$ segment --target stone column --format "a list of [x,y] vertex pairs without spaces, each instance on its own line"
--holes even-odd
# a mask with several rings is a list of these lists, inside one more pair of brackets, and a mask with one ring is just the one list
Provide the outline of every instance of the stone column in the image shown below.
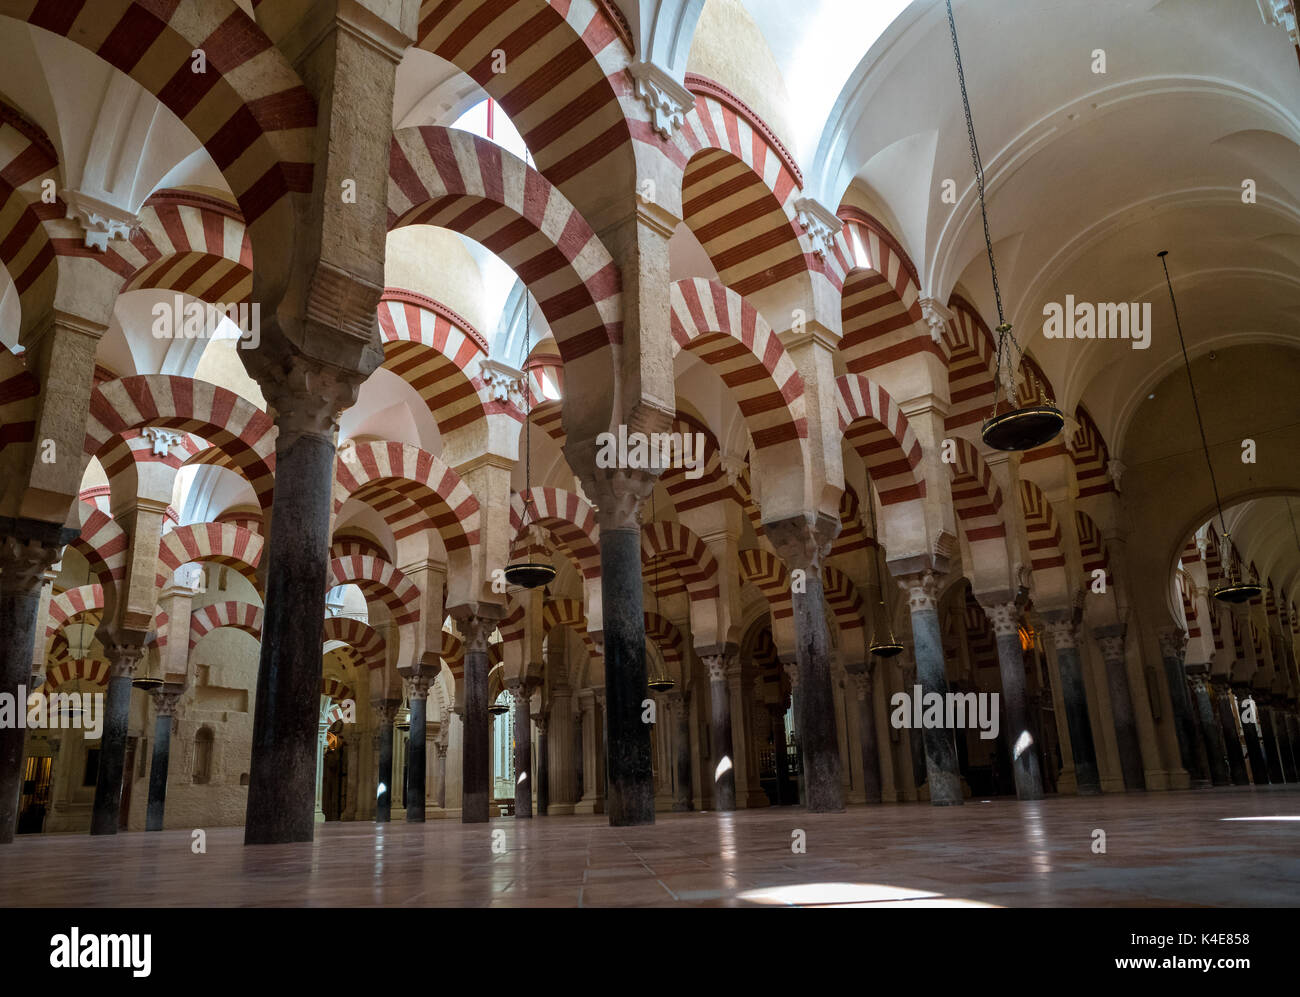
[[328,738],[328,714],[332,704],[331,697],[322,693],[320,697],[316,758],[315,798],[314,821],[322,824],[326,819],[323,807],[323,787],[324,763]]
[[404,676],[409,710],[410,728],[408,734],[408,760],[405,792],[406,822],[424,822],[426,813],[427,733],[427,698],[433,669],[418,665],[418,670]]
[[777,805],[785,805],[793,802],[793,795],[791,791],[789,765],[785,727],[785,709],[782,703],[769,705],[770,718],[773,734],[774,762],[776,773],[776,785]]
[[[936,694],[942,699],[946,698],[948,687],[938,615],[937,597],[938,579],[933,572],[927,571],[900,576],[897,580],[900,587],[908,594],[918,683],[923,697]],[[938,806],[963,804],[963,796],[954,731],[947,728],[927,728],[921,731],[931,803]]]
[[[800,716],[798,691],[799,679],[799,668],[797,662],[784,661],[783,666],[790,685],[790,693],[793,735],[796,749],[795,756],[799,763],[800,773],[796,783],[793,801],[799,805],[804,805],[804,790],[805,782],[802,772],[802,737],[800,731]],[[788,762],[787,758],[787,778],[788,776]]]
[[533,721],[538,733],[538,757],[536,767],[536,776],[537,812],[539,816],[547,816],[549,805],[549,758],[548,719],[544,713],[534,716]]
[[1115,726],[1117,745],[1125,785],[1128,790],[1145,790],[1145,777],[1136,722],[1126,667],[1125,648],[1126,627],[1123,623],[1094,628],[1093,635],[1099,646],[1105,663],[1111,707]]
[[1284,710],[1280,715],[1283,722],[1287,746],[1291,759],[1292,770],[1300,780],[1300,720],[1294,712]]
[[841,812],[845,807],[831,671],[829,634],[825,615],[822,567],[839,527],[838,519],[820,515],[815,519],[801,516],[765,525],[766,535],[791,573],[799,684],[797,703],[803,766],[803,798],[809,812]]
[[442,809],[446,809],[446,762],[448,746],[448,731],[449,721],[444,717],[442,725],[438,734],[433,741],[436,757],[434,769],[435,788],[434,795],[436,806]]
[[375,735],[377,744],[378,764],[375,821],[382,824],[391,820],[394,735],[394,722],[402,701],[395,699],[373,701],[372,706],[376,719],[377,730]]
[[1210,699],[1207,684],[1208,666],[1203,666],[1202,670],[1190,674],[1188,679],[1193,702],[1196,708],[1200,738],[1204,745],[1210,774],[1213,785],[1218,786],[1231,784],[1223,734]]
[[604,791],[605,785],[601,769],[600,755],[603,736],[601,717],[594,692],[589,689],[581,692],[578,697],[581,710],[583,793],[581,800],[575,805],[574,813],[602,813],[605,805]]
[[726,673],[729,662],[728,652],[701,655],[709,676],[711,720],[710,735],[712,750],[714,809],[721,812],[735,811],[736,807],[735,757],[733,748],[730,695]]
[[578,798],[576,772],[576,760],[581,757],[580,751],[575,755],[575,726],[573,722],[572,699],[572,689],[566,684],[552,686],[550,692],[550,706],[548,720],[549,771],[548,778],[548,806],[546,812],[550,814],[571,814]]
[[150,694],[155,706],[156,716],[154,739],[149,779],[146,824],[146,831],[159,831],[163,830],[169,764],[170,742],[175,716],[184,687],[168,684]]
[[1081,660],[1078,645],[1078,628],[1069,610],[1057,610],[1043,613],[1046,629],[1055,649],[1073,761],[1078,795],[1093,795],[1101,793],[1098,765],[1090,720]]
[[675,781],[672,811],[677,812],[687,812],[692,810],[692,766],[690,738],[689,694],[675,688],[666,695],[673,718],[673,730],[672,739]]
[[491,729],[488,708],[488,673],[490,669],[487,646],[489,636],[497,624],[496,620],[468,611],[462,611],[456,616],[462,635],[464,651],[464,685],[465,697],[463,747],[462,823],[480,823],[488,821],[491,796]]
[[881,784],[879,750],[877,738],[873,689],[874,675],[873,662],[869,661],[856,666],[849,666],[848,670],[856,697],[863,778],[863,788],[865,803],[881,803]]
[[1165,627],[1158,632],[1162,659],[1172,704],[1174,726],[1182,764],[1189,774],[1192,787],[1197,788],[1210,786],[1208,772],[1197,752],[1198,732],[1194,710],[1188,690],[1184,663],[1188,634],[1179,627]]
[[1264,785],[1270,782],[1267,759],[1260,731],[1259,716],[1259,704],[1256,702],[1253,689],[1245,683],[1240,683],[1233,686],[1233,690],[1238,702],[1239,719],[1246,747],[1253,784]]
[[144,652],[140,645],[122,643],[109,646],[110,675],[104,708],[104,722],[90,834],[98,835],[117,834],[123,783],[124,759],[128,730],[132,685],[135,670]]
[[1232,785],[1249,785],[1250,781],[1246,763],[1246,752],[1244,736],[1239,723],[1231,688],[1224,678],[1210,680],[1212,696],[1217,707],[1220,724],[1225,740],[1225,747]]
[[514,790],[516,819],[528,819],[533,816],[532,801],[533,788],[531,782],[531,719],[529,710],[530,696],[527,686],[517,681],[507,687],[509,693],[515,704],[514,719],[514,747],[513,762],[516,774],[516,780]]
[[654,823],[654,787],[649,725],[641,722],[641,704],[647,695],[640,513],[656,479],[646,472],[619,470],[603,481],[597,499],[600,533],[604,671],[608,784],[607,810],[611,827]]
[[[44,573],[58,560],[62,546],[77,534],[59,526],[26,519],[19,520],[0,518],[0,694],[13,699],[15,710],[26,711],[26,685],[31,675],[38,634],[43,620],[39,611]],[[12,842],[15,832],[24,766],[26,728],[16,724],[0,727],[0,843]]]
[[1268,768],[1270,780],[1275,783],[1285,783],[1289,781],[1283,764],[1277,735],[1274,710],[1271,706],[1260,703],[1258,708],[1261,722],[1262,738],[1265,744]]
[[272,370],[260,371],[259,385],[276,415],[276,481],[269,532],[262,557],[266,572],[261,650],[257,682],[244,844],[311,841],[314,834],[314,792],[323,628],[330,541],[330,522],[338,413],[353,403],[362,377],[299,356]]
[[1008,728],[1004,735],[1012,765],[1018,800],[1041,800],[1044,794],[1036,732],[1029,714],[1025,675],[1024,654],[1019,635],[1021,609],[1014,601],[983,606],[994,633],[998,652],[1002,694]]

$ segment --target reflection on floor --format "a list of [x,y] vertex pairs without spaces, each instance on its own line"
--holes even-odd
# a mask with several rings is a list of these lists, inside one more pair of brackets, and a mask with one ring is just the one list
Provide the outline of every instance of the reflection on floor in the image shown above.
[[472,827],[446,820],[420,825],[319,824],[314,843],[245,848],[240,827],[208,830],[205,855],[192,852],[190,831],[137,832],[104,839],[80,835],[24,836],[0,852],[11,874],[0,877],[0,905],[72,906],[427,905],[573,906],[680,905],[1050,906],[1293,905],[1300,893],[1300,786],[1054,799],[1023,805],[1007,798],[944,809],[921,804],[851,808],[842,815],[812,815],[795,808],[716,813],[660,814],[653,828],[609,828],[604,817],[505,818]]

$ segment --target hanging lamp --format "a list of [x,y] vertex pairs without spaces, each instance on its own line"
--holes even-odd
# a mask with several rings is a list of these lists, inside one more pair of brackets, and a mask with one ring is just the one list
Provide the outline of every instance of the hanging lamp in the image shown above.
[[[1024,355],[1011,332],[1012,326],[1005,320],[985,202],[985,178],[975,133],[951,1],[947,0],[947,11],[981,212],[987,253],[998,316],[993,408],[990,417],[983,423],[981,435],[987,446],[1000,451],[1023,451],[1045,444],[1058,436],[1064,426],[1064,416],[1052,401],[1015,408],[1014,375]],[[1005,362],[1007,373],[1005,408],[1000,410]],[[1042,388],[1032,370],[1026,368],[1026,375],[1036,388]]]
[[1157,255],[1161,262],[1169,293],[1189,384],[1194,412],[1221,525],[1220,550],[1221,563],[1225,566],[1227,581],[1211,590],[1211,595],[1218,601],[1239,605],[1262,594],[1262,586],[1243,578],[1238,580],[1235,564],[1234,550],[1230,540],[1207,440],[1185,342],[1176,300],[1166,261],[1168,250],[1162,250]]
[[[530,294],[525,284],[525,341],[524,364],[525,432],[525,474],[524,499],[525,525],[526,527],[533,503],[531,493],[531,385],[527,368],[531,350],[531,305]],[[533,550],[531,546],[525,553],[523,560],[508,564],[503,572],[509,584],[532,590],[547,584],[555,578],[556,570],[553,564],[533,557]]]
[[[651,677],[647,684],[649,688],[657,692],[666,692],[674,688],[675,682],[667,672],[665,664],[662,674]],[[659,587],[659,570],[658,557],[654,561],[654,576],[652,582],[652,591],[654,595],[656,617],[660,616]],[[652,512],[651,523],[655,522],[657,518],[657,511],[655,495],[652,489]]]
[[[903,646],[895,638],[887,607],[884,599],[883,566],[880,555],[881,551],[879,533],[877,527],[871,478],[868,473],[867,484],[867,500],[869,507],[877,573],[877,585],[880,609],[879,617],[888,630],[888,639],[884,641],[874,636],[869,648],[869,653],[874,657],[886,659],[895,657],[903,652]],[[876,628],[873,624],[873,635]]]
[[488,712],[495,716],[499,716],[509,713],[510,707],[508,704],[500,702],[498,697],[488,708]]

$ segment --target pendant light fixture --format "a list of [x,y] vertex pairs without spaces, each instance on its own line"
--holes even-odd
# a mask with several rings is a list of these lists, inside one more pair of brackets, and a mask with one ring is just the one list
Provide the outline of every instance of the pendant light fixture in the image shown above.
[[[149,656],[147,649],[143,656],[144,664],[144,673],[133,678],[131,683],[132,687],[148,693],[160,688],[164,683],[162,676],[153,676],[149,674]],[[87,584],[90,580],[88,569]],[[155,640],[157,636],[155,631],[153,636]]]
[[[878,622],[882,622],[888,630],[888,639],[884,640],[874,636],[868,652],[875,657],[885,659],[896,657],[903,651],[903,646],[895,638],[884,596],[884,577],[879,534],[877,527],[871,478],[868,473],[867,486],[867,499],[872,527],[872,538],[875,549],[875,559],[877,570],[877,586],[880,610]],[[873,635],[876,630],[873,623]]]
[[[1030,406],[1015,407],[1015,374],[1024,355],[1011,332],[1012,326],[1005,320],[985,202],[985,178],[976,138],[961,58],[951,0],[947,0],[947,11],[981,212],[987,253],[998,316],[993,408],[989,419],[984,422],[981,433],[984,442],[993,449],[1004,451],[1024,451],[1044,444],[1055,438],[1064,426],[1064,416],[1052,401]],[[1026,367],[1026,376],[1036,388],[1041,388],[1032,370]],[[1004,388],[1005,368],[1005,409],[1000,412],[1000,401]]]
[[510,707],[508,704],[500,702],[499,697],[488,707],[488,712],[495,716],[499,716],[509,713]]
[[[649,688],[657,692],[666,692],[674,688],[675,682],[667,672],[665,663],[660,674],[651,677],[647,684]],[[654,596],[656,617],[660,617],[659,586],[659,567],[658,558],[654,558],[654,575],[652,581],[652,591]],[[653,489],[651,494],[652,504],[652,523],[657,520],[657,511],[655,495]]]
[[[524,526],[527,526],[533,504],[531,493],[531,397],[532,389],[528,367],[531,350],[531,296],[525,284],[525,339],[524,362],[525,436]],[[529,547],[522,560],[507,565],[504,572],[507,583],[527,589],[535,589],[551,582],[556,576],[556,568],[546,560],[534,559],[533,548]]]
[[1234,604],[1244,603],[1262,594],[1262,587],[1258,584],[1237,576],[1235,552],[1230,540],[1204,427],[1180,320],[1178,309],[1166,260],[1168,250],[1162,250],[1157,254],[1161,261],[1169,293],[1189,384],[1193,407],[1221,526],[1220,547],[1220,558],[1226,578],[1225,582],[1211,590],[1211,595],[1218,601]]

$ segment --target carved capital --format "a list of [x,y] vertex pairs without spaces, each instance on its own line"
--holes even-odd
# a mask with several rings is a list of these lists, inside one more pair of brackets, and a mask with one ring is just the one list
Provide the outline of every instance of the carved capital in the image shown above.
[[651,471],[636,469],[598,469],[592,484],[592,496],[597,507],[597,519],[601,531],[623,529],[640,530],[643,509],[657,481],[657,474]]
[[13,594],[34,592],[44,584],[46,574],[61,557],[62,547],[34,539],[6,533],[0,535],[0,591]]
[[1021,608],[1014,602],[1004,602],[982,607],[996,637],[1018,634],[1021,616]]
[[820,579],[823,565],[840,527],[839,519],[818,513],[815,517],[809,515],[799,516],[764,524],[766,536],[789,570],[801,570]]
[[464,653],[487,653],[489,638],[498,625],[497,619],[466,610],[453,613],[462,639]]
[[644,102],[650,113],[651,124],[657,134],[664,139],[671,139],[674,131],[682,127],[685,115],[695,104],[694,94],[653,62],[636,61],[629,64],[626,71],[633,84],[635,96]]
[[833,248],[835,237],[843,227],[843,222],[835,213],[813,198],[803,197],[795,200],[796,219],[809,238],[815,255],[823,261]]
[[129,239],[132,233],[140,224],[139,216],[101,199],[66,188],[59,193],[67,207],[67,217],[76,220],[84,230],[84,247],[105,252],[110,239]]
[[183,690],[170,690],[165,687],[151,693],[157,716],[174,717],[177,712],[180,700],[183,694]]
[[301,355],[292,355],[285,364],[266,366],[258,371],[258,382],[269,405],[274,411],[279,432],[276,442],[277,450],[288,448],[304,436],[318,438],[332,445],[337,431],[339,414],[355,402],[364,374],[332,366]]
[[145,652],[143,646],[130,643],[115,643],[107,645],[106,650],[110,664],[110,678],[129,677],[134,677],[136,669]]
[[869,673],[865,672],[848,672],[849,680],[856,695],[856,699],[860,702],[865,701],[868,697],[871,691],[871,677]]
[[1123,661],[1125,650],[1126,627],[1121,623],[1093,629],[1093,634],[1103,655],[1103,660],[1109,664]]
[[919,302],[933,342],[942,343],[948,328],[948,324],[954,317],[952,312],[940,301],[934,298],[921,298]]
[[1045,628],[1057,650],[1078,648],[1078,627],[1069,613],[1059,613],[1055,612],[1044,616]]
[[480,377],[488,392],[490,400],[507,403],[522,412],[525,406],[524,402],[525,382],[523,373],[500,362],[489,359],[483,361],[480,367]]
[[701,659],[707,670],[710,682],[725,682],[728,660],[727,654],[702,654]]
[[404,685],[408,700],[427,699],[432,676],[421,673],[416,673],[404,676]]
[[1167,627],[1159,630],[1158,635],[1162,657],[1168,659],[1176,659],[1180,666],[1184,660],[1189,635],[1179,627]]
[[930,570],[898,577],[897,582],[900,589],[908,595],[909,608],[912,613],[926,610],[938,612],[938,600],[939,576]]
[[1206,693],[1206,680],[1207,676],[1203,671],[1188,675],[1189,685],[1193,693],[1199,696]]

